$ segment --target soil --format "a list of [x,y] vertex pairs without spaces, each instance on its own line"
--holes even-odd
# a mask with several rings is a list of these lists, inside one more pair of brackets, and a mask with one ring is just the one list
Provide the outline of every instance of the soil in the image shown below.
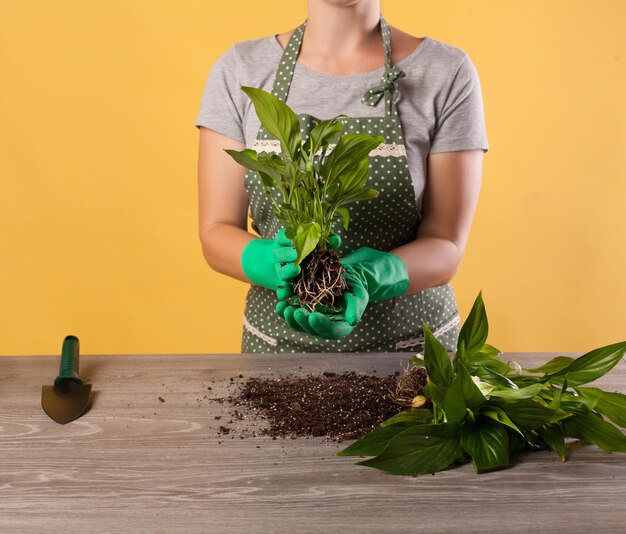
[[[221,398],[213,399],[234,406],[242,406],[244,412],[253,411],[269,423],[269,427],[260,430],[259,434],[272,436],[272,440],[281,437],[325,436],[334,441],[355,440],[378,427],[381,422],[408,408],[413,397],[422,394],[426,379],[426,369],[411,366],[399,380],[400,371],[385,377],[360,374],[350,370],[341,374],[333,372],[324,372],[320,375],[309,374],[302,376],[291,374],[278,378],[260,377],[250,377],[241,383],[236,394]],[[237,419],[244,419],[242,411],[235,409],[232,416]],[[220,428],[221,434],[230,434],[231,428],[223,424]],[[409,385],[415,389],[409,394]]]
[[341,309],[338,302],[342,294],[346,291],[351,291],[352,287],[345,281],[343,274],[344,269],[336,252],[332,249],[328,248],[323,251],[316,248],[301,261],[301,272],[295,280],[294,293],[300,304],[306,306],[311,312],[315,310],[330,314],[339,312]]

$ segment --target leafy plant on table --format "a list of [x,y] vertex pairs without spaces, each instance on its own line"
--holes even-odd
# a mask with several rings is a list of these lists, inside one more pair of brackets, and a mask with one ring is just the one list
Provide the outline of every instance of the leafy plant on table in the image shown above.
[[285,236],[293,242],[297,252],[296,266],[302,264],[302,270],[294,286],[294,295],[312,310],[319,304],[321,311],[339,311],[334,305],[335,299],[349,288],[343,277],[343,270],[336,252],[328,246],[334,223],[341,221],[345,230],[349,227],[350,214],[346,206],[354,202],[372,199],[378,196],[378,190],[366,186],[369,167],[368,153],[384,141],[384,137],[364,134],[343,134],[332,149],[328,150],[331,143],[343,130],[342,118],[350,118],[343,114],[327,120],[316,121],[306,142],[302,140],[299,119],[293,110],[273,94],[258,88],[240,86],[252,101],[259,120],[268,132],[280,141],[281,153],[257,151],[247,148],[241,151],[225,149],[239,164],[256,172],[259,176],[266,194],[270,197],[275,207],[274,214],[285,226]]
[[432,401],[432,409],[412,408],[401,412],[383,422],[380,426],[339,452],[338,456],[366,455],[375,457],[356,463],[400,475],[432,473],[446,469],[463,457],[471,456],[475,473],[483,473],[508,467],[512,457],[519,450],[553,450],[565,462],[565,437],[577,438],[594,444],[605,451],[626,451],[626,437],[616,425],[626,428],[626,395],[584,385],[596,380],[612,369],[622,358],[626,350],[626,342],[615,343],[591,351],[575,359],[567,356],[558,356],[535,368],[523,368],[514,362],[510,365],[499,358],[500,351],[486,342],[488,330],[487,317],[480,292],[460,332],[457,349],[452,360],[445,349],[423,322],[425,344],[423,357],[416,355],[411,358],[412,367],[425,367],[428,374],[423,396]]

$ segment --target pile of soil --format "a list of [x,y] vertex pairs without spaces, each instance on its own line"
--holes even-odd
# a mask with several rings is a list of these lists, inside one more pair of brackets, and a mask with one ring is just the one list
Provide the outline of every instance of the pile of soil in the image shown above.
[[[325,372],[321,375],[298,376],[291,374],[278,378],[250,377],[241,384],[237,393],[217,400],[226,401],[232,405],[245,407],[245,411],[252,410],[270,423],[268,427],[258,432],[273,438],[290,436],[294,439],[303,436],[325,436],[337,442],[357,439],[378,427],[381,423],[399,412],[410,408],[410,401],[414,396],[423,394],[423,388],[426,383],[426,371],[422,368],[411,367],[399,380],[400,372],[384,377],[361,374],[351,371],[340,374],[333,372]],[[231,429],[222,425],[219,431],[227,435]],[[240,419],[244,417],[240,410],[235,410],[234,417]],[[411,388],[408,395],[407,383]],[[428,403],[422,407],[429,407]]]

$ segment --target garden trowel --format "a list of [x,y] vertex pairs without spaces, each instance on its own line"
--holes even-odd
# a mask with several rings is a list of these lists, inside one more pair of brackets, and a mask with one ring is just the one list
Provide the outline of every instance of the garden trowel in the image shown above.
[[84,384],[79,375],[79,341],[76,336],[67,335],[63,344],[59,375],[55,378],[53,386],[43,385],[42,390],[42,407],[49,417],[63,425],[79,417],[84,411],[89,403],[91,384]]

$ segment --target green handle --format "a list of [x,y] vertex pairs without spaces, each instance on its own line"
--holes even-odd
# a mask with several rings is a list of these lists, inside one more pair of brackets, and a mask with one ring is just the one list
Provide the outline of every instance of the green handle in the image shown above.
[[69,379],[79,384],[83,384],[83,380],[79,376],[79,341],[77,337],[72,335],[65,336],[65,339],[63,345],[61,358],[60,371],[54,382],[54,386],[60,386],[64,379]]

